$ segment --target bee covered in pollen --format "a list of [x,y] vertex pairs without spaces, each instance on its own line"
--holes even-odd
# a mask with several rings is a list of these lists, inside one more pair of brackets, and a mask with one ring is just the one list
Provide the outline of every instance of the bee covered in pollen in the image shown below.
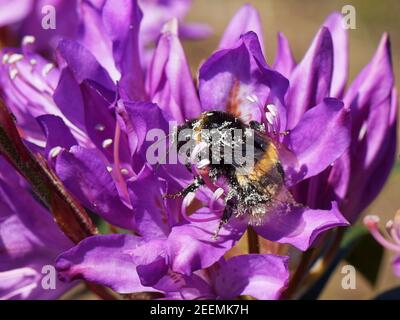
[[164,195],[168,198],[186,197],[193,201],[194,194],[198,188],[205,185],[213,191],[216,199],[224,195],[225,206],[220,217],[220,222],[216,232],[216,237],[223,224],[228,222],[232,216],[246,216],[250,225],[262,225],[268,215],[269,208],[281,206],[283,210],[288,203],[294,204],[292,197],[284,185],[284,172],[279,157],[278,148],[260,123],[253,121],[247,124],[241,119],[229,113],[221,111],[208,111],[201,114],[199,118],[187,121],[182,125],[177,127],[175,137],[179,154],[184,154],[186,167],[195,174],[194,181],[178,193]]

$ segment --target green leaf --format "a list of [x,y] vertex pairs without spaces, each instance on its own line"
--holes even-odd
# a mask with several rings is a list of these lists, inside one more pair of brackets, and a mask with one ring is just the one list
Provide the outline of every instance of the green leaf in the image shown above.
[[355,225],[347,229],[345,234],[341,242],[340,247],[342,249],[347,249],[351,248],[354,244],[359,242],[363,237],[369,234],[368,230],[364,227],[360,225]]

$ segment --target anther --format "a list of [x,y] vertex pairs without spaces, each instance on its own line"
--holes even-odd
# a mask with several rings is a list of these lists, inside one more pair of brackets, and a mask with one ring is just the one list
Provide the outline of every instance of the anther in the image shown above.
[[95,129],[96,130],[100,132],[104,131],[105,130],[105,126],[101,124],[96,124]]
[[36,40],[37,39],[33,36],[31,35],[27,35],[23,37],[22,41],[22,45],[25,46],[30,44],[34,44]]
[[57,146],[55,147],[54,147],[50,150],[49,155],[52,159],[53,158],[57,157],[60,152],[62,151],[62,147],[58,146]]
[[5,53],[2,57],[2,63],[5,64],[7,63],[10,56],[7,52],[6,55]]
[[266,107],[269,112],[275,117],[278,115],[278,111],[277,107],[273,104],[268,104]]
[[53,63],[49,63],[45,65],[42,70],[42,74],[43,76],[47,76],[54,67],[54,64]]
[[17,77],[18,73],[18,70],[15,68],[10,68],[9,73],[10,78],[13,80]]
[[7,62],[10,64],[13,64],[22,60],[23,60],[24,56],[22,54],[18,54],[14,53],[16,54],[11,54],[11,55],[8,60]]
[[102,143],[102,147],[105,149],[110,146],[113,142],[113,140],[111,139],[105,139]]

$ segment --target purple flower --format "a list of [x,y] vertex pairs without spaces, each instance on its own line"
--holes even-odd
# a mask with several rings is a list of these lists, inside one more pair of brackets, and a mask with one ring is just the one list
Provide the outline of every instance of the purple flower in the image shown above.
[[150,292],[162,294],[164,299],[233,299],[240,295],[250,295],[259,299],[277,299],[286,285],[288,278],[288,258],[274,255],[245,255],[233,257],[227,261],[221,259],[206,271],[201,270],[187,275],[173,271],[168,261],[169,249],[163,240],[152,240],[147,242],[136,236],[118,234],[120,235],[112,235],[89,237],[83,241],[77,246],[69,250],[59,257],[57,261],[57,266],[62,278],[70,280],[84,276],[88,280],[105,284],[117,291],[125,293],[138,292]]
[[[346,194],[353,191],[349,180],[364,184],[362,172],[357,170],[358,161],[366,161],[376,173],[383,160],[372,147],[379,143],[391,155],[394,138],[395,101],[390,101],[393,83],[386,77],[390,69],[386,41],[381,46],[375,59],[344,97],[347,59],[343,54],[347,36],[339,26],[339,16],[332,15],[320,30],[304,58],[298,65],[294,62],[286,39],[280,34],[277,59],[272,67],[268,65],[263,53],[262,29],[257,11],[249,5],[244,6],[231,21],[216,51],[200,67],[198,88],[194,83],[178,34],[182,32],[177,19],[172,19],[163,27],[150,62],[143,69],[143,48],[141,26],[146,21],[135,1],[94,3],[82,1],[79,40],[61,40],[57,48],[57,68],[35,53],[27,42],[21,50],[6,49],[3,53],[0,79],[7,103],[15,115],[20,132],[29,147],[46,158],[66,187],[87,209],[100,216],[112,226],[123,228],[135,234],[116,234],[90,237],[58,256],[56,266],[63,280],[83,279],[105,285],[120,293],[143,292],[161,293],[165,298],[234,298],[239,295],[249,295],[262,299],[278,299],[288,282],[287,258],[273,255],[242,255],[226,260],[224,256],[246,232],[248,221],[246,215],[236,215],[222,226],[217,238],[213,238],[224,206],[224,186],[204,175],[205,186],[181,199],[167,199],[163,195],[177,193],[194,180],[183,164],[163,164],[156,166],[149,163],[146,154],[152,143],[146,135],[152,128],[168,133],[170,121],[180,124],[205,112],[218,110],[230,113],[248,124],[252,121],[258,122],[275,146],[284,170],[283,204],[271,207],[263,223],[252,227],[256,233],[273,242],[292,245],[303,251],[308,249],[319,235],[332,228],[349,225],[341,210],[350,216],[362,206],[359,196],[356,210],[346,205]],[[379,132],[379,139],[369,142],[359,138],[362,126],[354,126],[354,121],[365,121]],[[385,120],[373,109],[376,105],[389,108]],[[382,62],[385,67],[383,73],[379,73],[375,65]],[[383,182],[391,165],[384,165]],[[375,82],[371,74],[377,73],[381,82]],[[365,153],[355,154],[360,147]]]
[[[79,18],[77,8],[79,1],[75,0],[16,0],[11,1],[7,0],[1,0],[0,3],[1,12],[0,17],[0,27],[9,27],[11,35],[19,40],[28,35],[32,37],[25,38],[25,42],[35,40],[34,46],[38,50],[49,52],[51,49],[56,47],[58,42],[62,38],[68,38],[75,37],[78,30],[78,24]],[[55,26],[50,25],[50,20],[55,23]]]
[[[118,291],[127,292],[138,290],[146,291],[158,288],[158,283],[167,274],[171,272],[182,277],[190,277],[193,273],[215,265],[243,234],[248,224],[243,217],[234,218],[224,225],[217,240],[212,239],[219,218],[212,212],[215,195],[207,188],[203,188],[197,195],[197,199],[187,197],[183,200],[163,199],[162,195],[180,190],[190,178],[183,165],[162,165],[158,171],[146,164],[145,153],[149,145],[144,138],[147,131],[152,128],[168,129],[168,120],[174,120],[181,124],[185,119],[196,117],[203,111],[219,109],[228,111],[248,121],[256,120],[264,124],[276,143],[293,152],[297,161],[282,159],[286,171],[288,188],[322,171],[343,154],[350,142],[349,112],[340,101],[332,98],[326,99],[303,115],[297,125],[283,138],[278,134],[286,130],[289,116],[285,104],[284,98],[289,82],[266,64],[256,34],[251,32],[243,35],[231,35],[232,43],[224,42],[224,48],[212,55],[200,68],[199,101],[194,87],[184,53],[178,39],[176,22],[170,22],[160,38],[146,77],[146,95],[157,104],[119,100],[116,105],[121,132],[125,133],[134,162],[131,168],[135,174],[126,182],[132,208],[135,213],[136,230],[141,237],[122,241],[120,236],[92,237],[58,258],[57,267],[65,279],[83,278],[107,285]],[[287,208],[286,213],[279,209],[269,212],[266,224],[255,228],[260,234],[273,241],[291,244],[305,251],[319,234],[330,228],[347,224],[334,202],[329,210],[294,205]],[[76,159],[79,152],[74,148],[57,156],[56,169],[62,179],[75,176],[70,186],[82,185],[79,162],[63,161],[64,157],[71,154]],[[120,263],[109,259],[105,260],[95,253],[100,242],[111,249],[108,257],[114,252],[112,248],[124,246],[127,240],[126,251],[137,246],[140,253],[134,259],[126,253]],[[136,269],[142,288],[138,288],[138,279],[132,272],[128,275],[118,272],[112,274],[85,267],[97,264],[109,269],[108,261],[113,265],[132,265],[132,269]],[[203,208],[189,216],[186,207],[193,201]],[[87,172],[96,170],[86,165],[95,161],[93,157],[88,156],[85,166]],[[96,184],[91,182],[90,188],[82,193],[95,192]],[[94,178],[105,175],[104,165],[101,173],[94,174]],[[80,158],[89,152],[81,149]]]
[[[49,212],[38,203],[31,194],[23,181],[9,165],[1,157],[0,162],[0,283],[0,299],[56,299],[77,283],[66,284],[57,280],[54,267],[55,258],[59,253],[72,247],[72,243],[60,230],[53,220]],[[53,279],[44,279],[50,269],[53,273]],[[51,281],[54,281],[54,287],[49,287]]]
[[[303,113],[315,104],[321,103],[325,97],[329,96],[341,99],[350,111],[352,120],[351,143],[346,152],[329,167],[320,174],[299,184],[295,189],[298,199],[312,207],[329,207],[332,198],[336,199],[343,214],[350,222],[354,222],[360,214],[373,200],[378,194],[386,181],[395,160],[397,110],[398,106],[390,50],[390,43],[388,35],[384,34],[373,58],[345,91],[348,72],[348,39],[347,30],[342,27],[342,16],[338,13],[333,13],[326,20],[323,27],[315,37],[311,46],[300,63],[296,64],[291,54],[287,39],[280,33],[278,40],[278,51],[274,67],[288,78],[291,84],[285,98],[289,112],[288,127],[292,128],[299,120]],[[325,190],[317,193],[316,190]]]
[[389,220],[385,226],[387,233],[388,237],[385,237],[380,231],[378,226],[380,220],[378,216],[374,216],[370,215],[364,218],[364,223],[367,227],[372,235],[376,240],[380,244],[385,248],[393,252],[395,255],[392,261],[393,273],[398,277],[400,277],[400,212],[397,212],[393,220]]
[[[74,0],[15,0],[11,1],[7,0],[0,0],[0,6],[1,10],[0,17],[0,27],[10,27],[10,32],[21,40],[25,36],[29,34],[30,38],[24,38],[28,41],[35,40],[34,46],[37,50],[49,52],[58,46],[59,39],[79,39],[83,28],[90,27],[89,24],[83,25],[81,20],[98,15],[106,4],[106,0],[97,1],[89,0],[80,1]],[[144,14],[144,18],[141,33],[141,41],[143,48],[154,42],[157,38],[163,24],[174,17],[183,22],[184,18],[189,10],[191,5],[191,0],[170,0],[166,1],[156,0],[139,0],[139,4]],[[181,25],[180,33],[181,37],[194,39],[206,37],[210,34],[210,30],[205,24],[191,23]],[[122,12],[131,1],[123,1],[114,5],[115,9]],[[51,20],[55,23],[54,27],[47,26]],[[97,17],[101,20],[101,15]]]
[[[291,150],[297,160],[293,162],[282,157],[282,161],[287,179],[286,187],[291,187],[303,180],[316,175],[341,156],[348,146],[350,123],[349,113],[337,99],[326,99],[306,113],[286,137],[280,137],[278,132],[285,132],[291,114],[285,105],[284,98],[288,85],[287,79],[266,65],[256,34],[251,32],[243,35],[229,35],[234,41],[228,49],[228,42],[223,39],[225,49],[221,49],[214,54],[201,66],[199,74],[199,91],[201,111],[216,110],[224,110],[246,121],[255,120],[265,125],[273,139],[285,149]],[[265,225],[255,228],[260,234],[273,241],[292,244],[303,250],[307,249],[318,234],[332,227],[346,224],[334,202],[329,210],[319,210],[318,206],[313,209],[295,206],[288,208],[287,215],[283,214],[281,210],[271,211]],[[152,96],[170,97],[166,93],[172,93],[167,84],[161,87],[158,82],[153,86],[161,89]],[[160,107],[170,114],[176,110],[167,110],[171,105],[168,100],[158,100]],[[183,79],[185,73],[179,72],[179,81],[186,84],[180,91],[190,92],[189,82]],[[174,118],[179,122],[188,117],[184,114],[179,118]],[[173,39],[172,34],[164,34],[165,39]],[[170,88],[180,88],[170,81]],[[231,24],[235,24],[240,12]],[[172,75],[167,75],[166,79],[173,79]],[[244,30],[239,28],[238,33]],[[161,36],[160,43],[164,40]],[[162,60],[155,58],[154,61]]]

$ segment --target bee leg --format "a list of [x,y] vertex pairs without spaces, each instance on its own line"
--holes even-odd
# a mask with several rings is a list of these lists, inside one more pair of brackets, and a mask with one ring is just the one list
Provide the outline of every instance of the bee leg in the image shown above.
[[218,236],[219,233],[223,225],[228,222],[232,215],[236,207],[236,201],[233,200],[235,199],[229,199],[226,204],[223,214],[220,220],[217,228],[212,238],[213,240],[217,240]]
[[204,184],[202,177],[198,176],[197,176],[191,184],[186,187],[182,190],[174,194],[165,194],[164,193],[163,198],[175,199],[180,197],[184,197],[191,192],[195,192],[198,188]]

